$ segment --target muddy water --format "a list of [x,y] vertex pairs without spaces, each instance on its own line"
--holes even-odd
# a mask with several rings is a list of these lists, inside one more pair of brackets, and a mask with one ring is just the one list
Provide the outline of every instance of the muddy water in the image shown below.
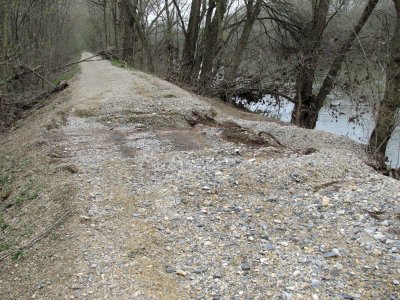
[[[327,104],[321,109],[315,129],[346,136],[362,144],[367,144],[375,124],[373,108],[369,105],[352,103],[349,101],[332,99],[327,101]],[[290,122],[294,104],[288,101],[282,100],[278,103],[273,97],[266,95],[260,102],[248,104],[244,99],[236,99],[236,102],[243,104],[249,111],[258,112],[279,119],[283,121]],[[386,153],[389,159],[390,166],[396,168],[400,167],[400,128],[398,127],[393,134],[389,142],[388,148]]]

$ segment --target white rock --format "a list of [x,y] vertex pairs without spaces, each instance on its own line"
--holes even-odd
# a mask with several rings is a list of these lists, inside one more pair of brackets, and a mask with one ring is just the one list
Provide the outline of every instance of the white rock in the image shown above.
[[268,263],[268,259],[266,258],[261,258],[260,261],[261,264],[267,264]]
[[181,276],[185,276],[188,274],[184,271],[182,270],[178,270],[177,269],[176,274]]
[[373,236],[373,237],[378,240],[382,240],[385,239],[385,235],[382,234],[382,233],[378,233]]
[[279,244],[283,246],[286,247],[290,244],[286,241],[281,241],[283,242],[279,242],[281,243]]
[[385,226],[389,226],[389,221],[387,220],[385,220],[381,222],[380,225]]
[[295,277],[300,275],[301,273],[301,272],[297,270],[293,272],[293,276]]
[[323,196],[322,201],[322,206],[326,207],[330,205],[330,198],[326,196]]

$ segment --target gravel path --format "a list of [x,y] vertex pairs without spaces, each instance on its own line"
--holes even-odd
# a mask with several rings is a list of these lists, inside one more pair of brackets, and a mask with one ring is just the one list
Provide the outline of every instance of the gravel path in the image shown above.
[[[362,149],[347,138],[264,121],[261,117],[240,112],[225,114],[221,104],[213,105],[213,100],[204,101],[169,83],[141,72],[116,68],[104,61],[82,63],[82,73],[73,85],[70,100],[71,112],[66,126],[52,131],[49,137],[61,148],[78,171],[74,178],[77,189],[76,213],[61,231],[69,233],[61,242],[63,254],[54,259],[63,261],[35,269],[35,261],[28,262],[38,275],[34,279],[36,283],[45,282],[42,286],[32,285],[17,289],[3,284],[4,298],[83,299],[392,299],[399,299],[400,283],[400,182],[375,173],[365,162]],[[229,121],[236,122],[243,137],[257,136],[270,133],[284,146],[279,146],[272,140],[262,145],[239,143],[227,133]],[[186,119],[194,113],[213,117],[215,121],[191,127]]]

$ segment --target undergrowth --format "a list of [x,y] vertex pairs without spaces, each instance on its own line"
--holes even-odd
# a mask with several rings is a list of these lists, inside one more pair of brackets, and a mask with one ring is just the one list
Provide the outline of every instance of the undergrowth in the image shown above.
[[114,58],[111,60],[111,64],[114,66],[122,68],[125,68],[125,63],[122,61],[116,58]]
[[81,72],[81,69],[79,64],[72,66],[71,68],[64,72],[59,75],[53,82],[54,85],[56,85],[63,81],[69,81]]

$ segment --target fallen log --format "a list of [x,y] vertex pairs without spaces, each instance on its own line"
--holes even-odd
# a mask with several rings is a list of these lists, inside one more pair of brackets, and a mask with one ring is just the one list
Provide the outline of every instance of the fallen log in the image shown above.
[[35,97],[34,100],[35,101],[48,98],[50,96],[53,94],[57,93],[67,88],[70,85],[65,81],[61,81],[52,89],[41,94]]
[[[52,95],[56,93],[60,92],[68,87],[70,85],[65,81],[61,81],[63,82],[58,83],[55,87],[48,91],[42,93],[33,98],[29,103],[25,103],[19,108],[23,110],[27,110],[31,109],[38,104],[40,100],[43,100],[48,98]],[[45,105],[45,103],[43,103],[37,107],[35,108],[39,108]]]
[[118,57],[118,56],[115,51],[116,50],[102,50],[98,52],[98,55],[102,57],[107,60],[117,59]]
[[80,60],[68,63],[62,66],[56,67],[50,70],[52,72],[60,70],[70,66],[76,64],[87,61],[100,55],[97,54],[92,56],[91,56],[87,58]]

